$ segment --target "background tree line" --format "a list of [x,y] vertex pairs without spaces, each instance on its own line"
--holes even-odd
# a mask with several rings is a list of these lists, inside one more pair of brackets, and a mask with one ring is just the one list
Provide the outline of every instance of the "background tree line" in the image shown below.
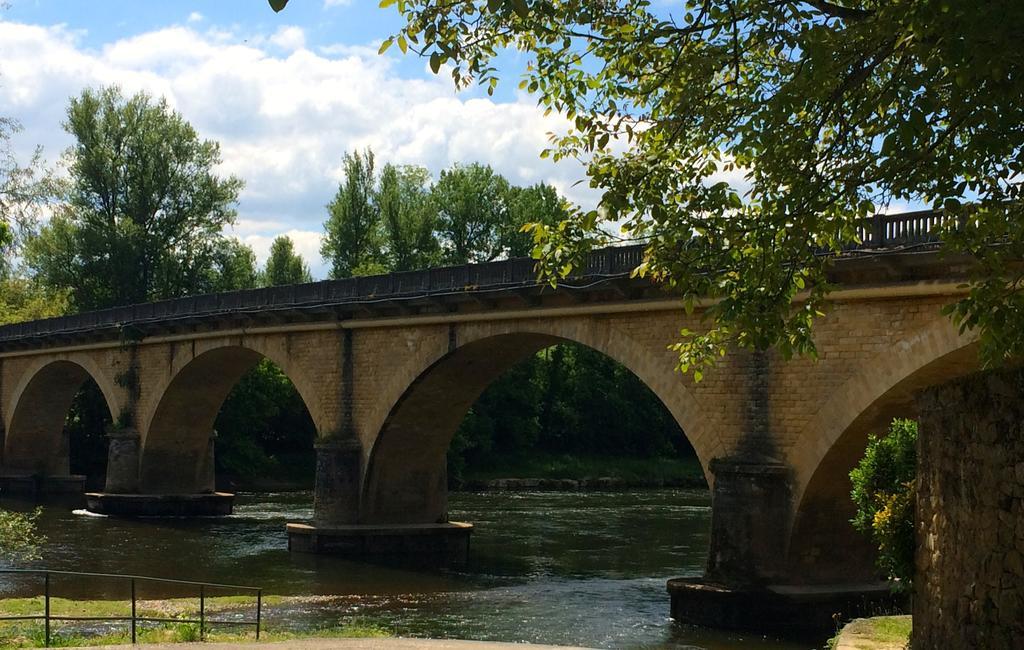
[[[84,91],[70,100],[64,127],[76,142],[63,157],[66,175],[48,173],[38,156],[22,168],[6,147],[12,123],[1,124],[5,156],[1,156],[4,262],[0,274],[0,323],[196,294],[312,281],[310,270],[288,237],[277,237],[264,268],[258,268],[253,249],[224,232],[234,221],[243,180],[214,172],[221,159],[218,143],[204,139],[163,100],[141,93],[128,97],[115,87]],[[542,183],[522,188],[513,184],[485,164],[455,164],[434,180],[424,167],[378,163],[371,149],[344,154],[343,179],[327,208],[321,252],[333,278],[484,261],[529,254],[533,242],[522,226],[533,221],[553,225],[567,217],[567,204],[552,186]],[[468,415],[451,450],[451,475],[458,480],[466,466],[494,468],[541,454],[649,457],[678,454],[687,445],[674,422],[654,396],[630,372],[594,351],[562,344],[526,360],[492,385]],[[219,470],[230,475],[307,479],[312,476],[314,425],[292,384],[277,367],[266,360],[245,376],[229,397],[217,420]],[[106,463],[105,427],[111,420],[97,387],[91,383],[77,396],[69,419],[75,471],[99,477]]]

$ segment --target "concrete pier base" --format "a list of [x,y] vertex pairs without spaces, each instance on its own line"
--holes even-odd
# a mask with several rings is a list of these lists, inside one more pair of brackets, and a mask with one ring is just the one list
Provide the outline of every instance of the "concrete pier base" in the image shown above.
[[414,563],[426,562],[445,565],[465,563],[468,557],[470,536],[473,529],[473,524],[458,522],[435,524],[391,525],[352,525],[326,526],[295,523],[286,525],[290,551],[308,553],[329,554],[361,559],[374,559]]
[[234,494],[217,492],[199,494],[177,495],[94,493],[86,493],[87,509],[93,513],[123,517],[176,517],[221,516],[231,515],[233,508]]
[[53,495],[82,494],[85,488],[86,477],[82,475],[50,476],[43,476],[32,474],[7,473],[0,476],[0,495],[7,496],[33,497],[43,495]]
[[807,586],[769,585],[763,587],[733,588],[710,583],[701,578],[676,578],[668,581],[667,587],[671,598],[671,617],[678,622],[716,628],[790,634],[810,634],[833,633],[837,624],[854,618],[873,615],[879,612],[900,613],[907,605],[905,597],[893,594],[889,583],[879,583],[844,585],[811,585]]

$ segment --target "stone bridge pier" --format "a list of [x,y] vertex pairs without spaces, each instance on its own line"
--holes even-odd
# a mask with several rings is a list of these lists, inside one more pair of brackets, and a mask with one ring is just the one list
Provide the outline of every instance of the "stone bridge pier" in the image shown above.
[[774,352],[734,352],[708,371],[700,384],[676,371],[677,358],[669,348],[683,328],[700,331],[705,303],[689,315],[676,298],[629,273],[641,261],[642,249],[626,248],[594,252],[590,275],[552,289],[535,284],[532,260],[523,260],[195,297],[0,328],[0,488],[10,490],[27,481],[52,489],[77,485],[69,474],[64,419],[77,389],[90,377],[98,384],[112,415],[106,489],[89,497],[90,508],[115,515],[229,513],[232,495],[216,493],[213,471],[216,442],[213,422],[232,387],[263,358],[272,361],[291,379],[317,427],[314,520],[288,525],[289,548],[298,551],[443,562],[466,560],[473,523],[449,521],[445,457],[456,428],[484,388],[515,364],[549,346],[568,341],[592,348],[626,367],[651,389],[680,426],[695,451],[711,490],[712,511],[706,576],[669,581],[673,615],[680,620],[737,627],[775,622],[831,624],[834,611],[850,611],[889,592],[874,569],[870,544],[850,526],[849,472],[862,454],[869,434],[883,431],[892,417],[915,417],[917,392],[976,370],[975,339],[956,330],[939,310],[960,292],[967,265],[923,248],[838,259],[832,280],[838,288],[815,330],[819,359],[784,359]]

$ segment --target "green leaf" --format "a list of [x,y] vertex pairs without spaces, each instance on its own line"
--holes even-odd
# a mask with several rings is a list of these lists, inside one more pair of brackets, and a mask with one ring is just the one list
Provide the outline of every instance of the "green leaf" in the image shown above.
[[890,133],[884,140],[879,153],[883,156],[887,156],[898,147],[899,137],[896,133]]
[[441,64],[441,57],[436,51],[430,55],[429,61],[429,65],[433,73],[437,74],[440,68]]
[[385,53],[394,42],[394,37],[389,37],[383,41],[378,51],[378,55]]
[[528,17],[529,13],[529,9],[526,0],[511,0],[511,4],[514,11],[519,17],[524,19]]
[[283,10],[287,4],[289,0],[268,0],[271,7],[275,12],[279,12]]

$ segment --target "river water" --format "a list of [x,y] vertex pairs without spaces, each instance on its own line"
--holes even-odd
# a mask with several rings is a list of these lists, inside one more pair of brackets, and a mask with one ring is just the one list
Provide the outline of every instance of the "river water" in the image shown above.
[[[71,503],[45,505],[40,527],[48,539],[40,565],[55,569],[135,574],[260,586],[269,594],[332,596],[328,598],[267,608],[267,626],[309,630],[354,619],[376,624],[402,635],[566,644],[605,648],[677,648],[794,650],[815,645],[677,625],[669,619],[666,578],[700,574],[704,564],[711,516],[707,491],[666,489],[607,492],[452,493],[450,500],[451,519],[475,523],[469,565],[458,569],[436,570],[387,568],[328,557],[288,553],[284,524],[312,518],[311,493],[239,494],[233,516],[216,519],[127,520],[90,516]],[[54,595],[84,598],[127,598],[125,586],[54,578]],[[38,594],[25,582],[0,579],[0,596]],[[0,507],[27,509],[29,504],[5,500]],[[149,587],[140,590],[140,597],[160,596]]]

